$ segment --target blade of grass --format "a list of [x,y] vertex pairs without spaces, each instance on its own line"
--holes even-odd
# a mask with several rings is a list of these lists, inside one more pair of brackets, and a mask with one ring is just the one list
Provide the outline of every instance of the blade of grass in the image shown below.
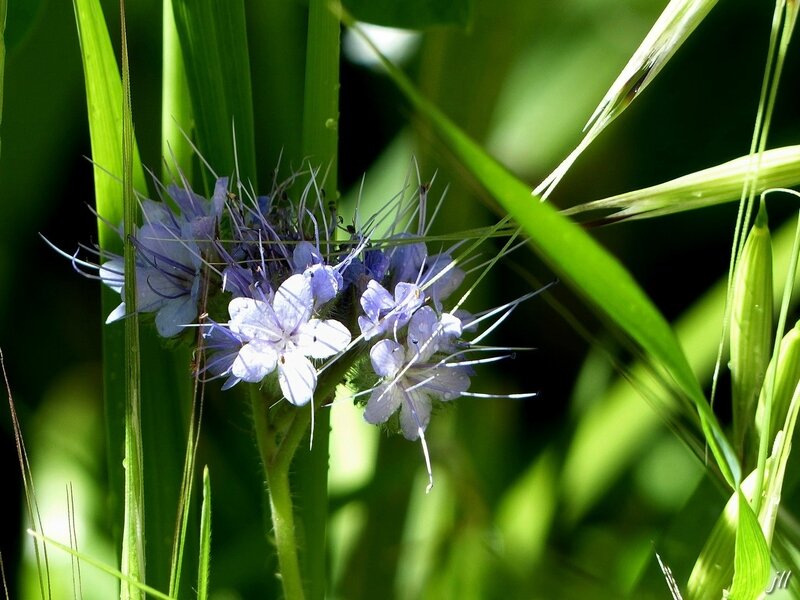
[[586,126],[589,130],[581,142],[562,162],[534,191],[533,194],[546,199],[578,157],[605,128],[609,124],[621,114],[656,76],[683,43],[713,8],[717,0],[671,0],[645,38],[601,101]]
[[69,546],[61,543],[32,529],[28,529],[27,533],[35,539],[69,554],[76,557],[80,561],[92,566],[116,578],[139,591],[147,594],[152,597],[162,600],[175,600],[174,598],[156,589],[145,584],[118,570],[103,563],[84,553],[78,552]]
[[192,181],[192,170],[193,150],[187,138],[192,135],[192,121],[191,102],[183,57],[177,33],[172,0],[164,0],[162,14],[162,41],[163,45],[162,66],[162,153],[165,163],[162,168],[162,177],[165,181],[170,178],[169,165],[174,164],[179,168],[188,181]]
[[[99,0],[73,0],[85,79],[90,137],[94,170],[95,203],[98,216],[98,239],[101,250],[122,254],[122,243],[119,234],[107,226],[105,222],[117,224],[122,221],[122,188],[119,183],[121,179],[122,151],[120,134],[122,119],[122,87],[116,60]],[[119,466],[123,464],[125,381],[121,373],[125,344],[122,329],[118,327],[102,327],[104,404],[106,419],[107,456],[109,479],[109,501],[114,538],[119,544],[121,537],[123,475]],[[103,285],[101,293],[103,314],[109,314],[119,302],[119,295]],[[134,182],[137,188],[145,190],[144,171],[141,166],[134,147],[133,169]]]
[[201,511],[200,538],[200,548],[197,591],[197,596],[199,600],[206,600],[208,597],[208,587],[210,571],[211,531],[211,494],[210,477],[207,465],[203,472],[203,499]]
[[749,600],[759,598],[765,589],[769,578],[770,558],[770,552],[757,518],[740,488],[737,492],[739,508],[739,515],[736,533],[733,581],[730,590],[730,598],[738,600]]
[[[214,171],[221,174],[232,174],[238,165],[241,180],[256,187],[256,166],[252,96],[244,5],[242,0],[219,2],[212,0],[173,0],[175,21],[181,45],[196,126],[198,147]],[[206,191],[210,191],[210,179],[205,177]],[[234,127],[236,132],[235,149],[233,134]]]
[[663,317],[621,264],[579,227],[560,215],[550,206],[532,199],[526,185],[513,176],[463,133],[416,90],[406,76],[382,56],[383,62],[394,82],[416,109],[424,115],[437,133],[477,180],[508,212],[530,237],[530,243],[534,250],[558,275],[575,289],[599,315],[613,324],[633,340],[664,369],[683,395],[693,403],[714,456],[726,481],[733,489],[740,478],[740,470],[735,454],[708,403],[671,329]]
[[[121,570],[131,580],[143,581],[145,574],[145,507],[141,418],[141,383],[140,366],[139,319],[137,313],[136,262],[136,250],[133,244],[133,237],[136,232],[136,218],[138,210],[133,187],[133,127],[131,107],[130,77],[128,59],[125,8],[124,0],[120,0],[122,75],[122,168],[125,283],[124,296],[126,307],[132,313],[125,321],[124,335],[125,341],[125,386],[126,396],[124,422],[125,447],[124,452],[124,513]],[[143,597],[130,584],[121,588],[121,599]]]
[[[750,156],[744,156],[722,164],[653,186],[582,204],[563,210],[562,214],[570,216],[597,211],[615,210],[610,214],[598,218],[600,224],[656,217],[715,205],[739,199],[742,187],[752,167]],[[758,194],[773,187],[791,187],[800,184],[800,146],[790,146],[765,151],[762,156],[759,177],[755,185],[755,190]]]
[[[331,11],[328,0],[310,0],[309,9],[305,80],[302,143],[303,154],[308,158],[313,168],[319,168],[324,175],[318,178],[323,202],[335,208],[338,200],[338,146],[340,23],[338,17]],[[295,478],[298,500],[297,514],[304,536],[301,548],[301,561],[309,599],[325,598],[327,577],[328,474],[330,423],[330,410],[315,411],[313,444],[309,452],[303,449],[296,455]],[[315,410],[316,403],[312,402],[307,410]],[[328,207],[313,207],[314,212]]]

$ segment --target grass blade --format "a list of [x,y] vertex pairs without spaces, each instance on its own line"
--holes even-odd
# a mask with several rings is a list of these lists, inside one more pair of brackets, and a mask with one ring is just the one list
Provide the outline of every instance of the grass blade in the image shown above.
[[549,205],[532,199],[526,185],[508,172],[462,132],[417,91],[405,75],[383,58],[392,79],[409,100],[428,120],[447,145],[477,180],[517,222],[530,238],[530,244],[536,252],[556,273],[576,290],[598,314],[612,323],[638,344],[666,372],[683,395],[693,403],[710,446],[725,479],[733,489],[740,476],[740,469],[735,454],[711,409],[671,329],[663,317],[621,264],[579,227],[560,215]]
[[[232,174],[238,165],[241,180],[256,187],[256,166],[253,110],[245,15],[243,0],[220,2],[213,0],[174,0],[174,13],[176,26],[182,49],[195,120],[198,146],[211,167],[219,174]],[[233,128],[237,132],[234,149]]]
[[759,522],[740,489],[737,493],[739,508],[739,516],[736,534],[733,582],[730,589],[730,598],[744,600],[759,598],[765,589],[769,577],[770,555],[768,546],[761,529]]
[[[752,160],[749,155],[722,164],[653,186],[582,204],[563,210],[562,214],[571,216],[598,211],[615,211],[599,218],[599,223],[615,223],[621,221],[657,217],[739,200],[742,188],[752,168]],[[800,146],[789,146],[766,151],[762,155],[759,175],[754,192],[759,194],[770,188],[795,186],[800,184]]]
[[167,164],[174,164],[179,168],[188,181],[192,181],[192,170],[193,150],[187,138],[192,135],[192,118],[191,103],[183,58],[176,27],[172,0],[164,0],[162,20],[163,65],[162,72],[162,154],[165,163],[162,172],[163,179],[168,180],[170,176]]
[[553,172],[534,190],[534,194],[546,199],[578,157],[605,128],[630,105],[656,76],[683,43],[713,8],[717,0],[671,0],[632,57],[601,101],[586,126],[589,130],[581,142]]
[[197,592],[197,596],[199,600],[206,600],[208,596],[208,588],[210,569],[211,522],[211,492],[209,471],[206,465],[203,474],[203,499],[201,511],[200,549]]
[[[321,175],[318,179],[323,201],[335,204],[338,200],[338,142],[340,23],[337,15],[331,12],[328,0],[312,0],[309,5],[302,141],[303,154],[308,157],[313,169],[319,168]],[[314,418],[313,445],[309,451],[303,448],[296,455],[294,482],[298,497],[303,499],[296,511],[304,536],[301,546],[301,561],[306,587],[307,597],[320,600],[326,596],[327,568],[328,483],[330,410],[315,411]],[[313,410],[328,398],[318,398],[307,410]],[[316,206],[311,209],[318,213],[322,207]]]
[[[122,557],[122,572],[132,580],[144,581],[145,571],[145,511],[141,417],[141,395],[139,321],[137,314],[136,261],[136,250],[132,242],[136,229],[136,217],[139,209],[134,195],[133,180],[133,128],[124,0],[121,0],[122,78],[123,103],[122,108],[122,165],[125,284],[125,303],[132,315],[125,320],[124,336],[125,340],[125,384],[126,394],[124,428],[125,436],[124,463],[124,511]],[[121,590],[121,598],[141,598],[139,590],[131,586],[129,581]]]
[[80,561],[96,568],[118,579],[137,591],[145,593],[151,597],[161,600],[175,600],[174,598],[133,578],[128,575],[93,558],[89,555],[76,551],[69,546],[61,543],[34,530],[28,529],[27,533],[37,540],[67,553],[75,557]]
[[[122,157],[121,133],[122,125],[122,88],[120,76],[104,17],[98,0],[73,0],[84,73],[94,174],[99,246],[105,251],[122,254],[122,243],[119,234],[104,223],[121,223],[123,207],[121,179]],[[125,382],[120,372],[124,359],[125,341],[120,327],[103,327],[103,377],[111,521],[115,526],[113,533],[117,542],[121,541],[122,504],[121,495],[124,485],[122,472],[119,467],[123,464],[124,431]],[[103,315],[109,314],[119,302],[119,294],[104,286],[101,291]],[[133,154],[133,171],[134,185],[141,190],[146,189],[144,174],[134,143]]]

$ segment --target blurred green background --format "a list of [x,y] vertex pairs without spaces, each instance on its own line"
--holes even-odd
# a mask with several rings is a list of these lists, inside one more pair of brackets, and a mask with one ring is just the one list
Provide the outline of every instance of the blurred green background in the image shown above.
[[[702,468],[669,431],[639,410],[611,421],[600,454],[641,427],[645,435],[616,458],[619,473],[579,509],[561,475],[576,433],[615,375],[609,360],[539,297],[523,306],[494,336],[496,343],[537,349],[483,370],[473,389],[496,392],[539,391],[539,397],[527,401],[463,399],[436,418],[429,435],[438,485],[429,497],[422,493],[420,448],[401,439],[373,435],[353,409],[341,417],[350,437],[366,436],[353,466],[343,464],[354,449],[332,450],[332,597],[371,598],[378,591],[401,598],[432,597],[616,598],[634,589],[642,570],[654,568],[653,545],[681,524],[680,513],[701,477]],[[100,316],[98,283],[80,277],[40,239],[40,233],[68,252],[96,237],[84,86],[74,16],[68,1],[30,0],[9,3],[0,162],[0,345],[32,461],[39,499],[51,514],[66,514],[66,484],[71,481],[87,520],[81,547],[112,561],[103,485],[105,480],[100,387]],[[665,4],[651,0],[477,0],[469,29],[436,27],[415,36],[401,65],[441,109],[533,187],[578,143],[584,123]],[[554,204],[565,207],[653,184],[744,155],[749,147],[773,7],[749,0],[722,1],[641,98],[583,155],[551,198]],[[423,179],[436,178],[433,197],[450,187],[435,228],[448,232],[495,221],[496,208],[413,114],[380,70],[358,62],[345,34],[340,110],[340,187],[346,199],[365,174],[366,193],[377,206],[400,188],[413,156],[418,159]],[[245,405],[240,396],[209,392],[200,461],[210,463],[216,496],[213,581],[219,598],[255,598],[275,582],[259,530],[258,469]],[[617,225],[593,232],[626,265],[668,318],[676,318],[726,272],[736,209],[731,205],[661,219]],[[303,2],[247,3],[260,181],[269,181],[281,150],[291,157],[299,145],[305,19]],[[160,166],[161,2],[139,0],[128,7],[134,121],[143,162],[157,172]],[[0,523],[0,543],[7,579],[19,590],[22,531],[21,481],[7,409],[0,420],[0,456],[7,500],[21,505]],[[520,269],[544,283],[553,277],[524,249],[494,271],[473,307],[498,305],[532,289]],[[800,135],[797,53],[788,60],[768,146],[794,145]],[[552,293],[609,352],[619,352],[613,341],[564,288]],[[769,204],[772,225],[781,222],[794,208],[794,201],[776,199]],[[708,530],[683,537],[689,568]],[[657,576],[635,597],[667,597]],[[709,514],[694,510],[694,518],[708,528],[720,508],[709,505]],[[117,4],[103,2],[112,32],[118,31]],[[93,597],[102,597],[110,579],[101,577]],[[590,456],[581,466],[590,482],[594,467]]]

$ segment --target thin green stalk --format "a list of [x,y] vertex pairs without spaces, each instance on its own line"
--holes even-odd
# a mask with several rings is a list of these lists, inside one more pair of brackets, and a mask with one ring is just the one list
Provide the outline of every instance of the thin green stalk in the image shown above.
[[306,59],[302,145],[303,151],[314,166],[320,166],[325,177],[323,188],[328,200],[335,203],[338,198],[337,181],[338,129],[339,112],[338,101],[339,85],[340,25],[339,19],[330,9],[330,2],[326,0],[310,0],[309,5],[308,40],[306,52]]
[[[131,579],[143,582],[145,573],[144,540],[144,495],[142,471],[143,462],[140,411],[140,364],[138,319],[136,315],[135,250],[131,240],[136,228],[136,204],[133,191],[133,132],[125,20],[124,0],[120,0],[121,15],[123,114],[122,125],[122,170],[125,244],[124,251],[125,277],[125,302],[132,316],[125,320],[126,357],[125,364],[126,396],[125,419],[125,483],[122,564],[122,572]],[[121,598],[142,598],[141,590],[128,584],[121,586]]]
[[[331,11],[329,0],[309,0],[309,12],[304,94],[302,144],[303,155],[309,158],[312,168],[321,170],[318,180],[325,206],[335,210],[338,199],[338,154],[340,23],[338,16]],[[295,482],[297,495],[301,499],[297,517],[302,521],[304,534],[302,564],[308,585],[307,592],[310,598],[321,600],[325,597],[326,580],[328,503],[327,484],[328,475],[330,416],[329,411],[317,411],[314,444],[310,451],[302,453],[298,457]],[[302,410],[306,424],[297,423],[297,433],[301,438],[307,427],[310,411]],[[284,440],[285,460],[290,463],[296,448],[290,448]]]
[[[302,435],[285,436],[279,448],[277,440],[280,427],[278,423],[270,421],[267,414],[267,405],[255,386],[251,386],[250,396],[256,437],[268,488],[275,543],[277,550],[281,583],[287,600],[304,599],[304,593],[297,551],[298,547],[294,521],[294,513],[289,482],[289,467]],[[297,417],[302,413],[295,411],[287,415],[289,420],[291,430],[298,430]]]

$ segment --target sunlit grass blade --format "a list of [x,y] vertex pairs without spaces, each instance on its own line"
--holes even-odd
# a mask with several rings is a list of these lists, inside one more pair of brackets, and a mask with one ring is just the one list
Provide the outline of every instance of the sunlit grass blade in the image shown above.
[[211,491],[209,471],[207,465],[203,472],[203,499],[201,511],[200,536],[200,548],[197,590],[197,596],[199,600],[204,600],[208,599],[210,567],[211,541]]
[[192,181],[193,150],[187,138],[192,136],[192,121],[191,102],[183,57],[175,24],[172,0],[164,0],[162,11],[162,41],[163,45],[162,64],[162,102],[161,119],[162,133],[161,137],[162,145],[161,151],[165,162],[162,168],[163,179],[167,181],[170,177],[169,164],[179,168],[188,181]]
[[133,578],[114,568],[94,559],[92,556],[85,553],[78,552],[69,546],[61,543],[32,529],[28,529],[27,533],[34,538],[50,546],[76,557],[79,561],[92,566],[123,582],[126,586],[134,589],[141,593],[160,600],[175,600],[174,598]]
[[[98,216],[98,238],[101,249],[119,254],[123,251],[121,237],[102,221],[118,224],[122,221],[123,208],[121,179],[122,159],[121,131],[122,127],[122,86],[117,63],[101,7],[97,0],[74,0],[74,6],[84,71],[94,174],[95,199]],[[121,373],[124,356],[125,341],[121,327],[103,327],[103,377],[111,521],[115,538],[121,540],[123,474],[120,467],[123,463],[124,433],[125,380]],[[101,293],[103,315],[109,314],[119,302],[119,294],[104,286]],[[144,172],[138,159],[134,145],[133,168],[134,185],[141,190],[145,189]]]
[[733,487],[740,477],[740,469],[735,454],[711,409],[669,325],[622,265],[578,226],[560,215],[549,205],[532,199],[526,185],[508,172],[462,132],[417,91],[407,77],[384,58],[384,64],[396,85],[426,118],[452,151],[470,172],[517,222],[530,238],[530,244],[540,257],[566,282],[577,291],[598,314],[612,323],[633,340],[664,369],[680,391],[694,406],[713,454],[726,481]]
[[[607,490],[631,464],[638,460],[657,429],[662,426],[662,416],[643,404],[638,390],[629,385],[631,380],[640,380],[644,375],[645,366],[638,362],[630,366],[625,377],[618,377],[586,412],[582,413],[561,471],[565,512],[569,521],[576,521],[592,508]],[[701,382],[709,382],[713,372],[722,326],[720,316],[724,310],[727,282],[722,278],[674,322],[674,329],[693,369]],[[786,224],[776,232],[773,240],[776,286],[773,302],[778,303],[780,299],[780,289],[785,283],[791,257],[795,256],[793,249],[794,227]],[[623,429],[618,427],[623,418],[630,426]],[[774,426],[778,428],[783,426],[782,421]]]
[[[767,379],[762,387],[756,417],[756,427],[759,435],[768,435],[767,445],[772,444],[778,430],[782,428],[787,415],[796,384],[800,379],[800,320],[786,335],[781,342],[778,356],[773,355],[771,362],[767,370]],[[770,423],[766,424],[768,410],[770,415]],[[769,399],[768,389],[773,393]],[[767,407],[767,402],[771,402],[771,407]]]
[[[242,0],[219,2],[212,0],[173,0],[175,21],[181,45],[196,127],[198,148],[216,173],[223,175],[233,174],[237,165],[243,182],[256,186],[256,167],[253,108],[244,4]],[[236,147],[234,148],[234,127]],[[206,177],[206,185],[211,181]]]
[[[563,210],[562,214],[571,216],[597,212],[614,211],[596,218],[599,223],[615,223],[621,221],[657,217],[711,206],[740,199],[742,187],[752,167],[752,157],[746,156],[654,186],[582,204]],[[759,173],[755,189],[757,194],[774,187],[791,187],[800,184],[800,146],[789,146],[766,151],[762,155]]]
[[742,483],[740,488],[731,495],[707,539],[699,555],[689,578],[687,586],[687,600],[719,600],[722,596],[722,590],[730,586],[735,569],[734,560],[738,526],[740,519],[740,503],[748,507],[747,498],[753,496],[756,483],[756,472],[752,472]]
[[[139,328],[138,314],[125,319],[125,369],[124,464],[124,510],[121,570],[130,580],[145,581],[145,507],[141,418],[141,390]],[[136,230],[138,206],[134,193],[133,174],[133,127],[124,0],[120,0],[121,15],[122,65],[122,165],[125,286],[125,301],[127,309],[133,313],[137,310],[136,265],[136,249],[132,241]],[[131,587],[129,580],[127,585],[122,585],[121,598],[141,598],[139,590]]]
[[[712,385],[711,401],[714,401],[722,359],[722,346],[729,327],[734,271],[744,248],[746,226],[750,221],[752,214],[761,164],[766,147],[767,139],[788,44],[792,34],[798,11],[798,3],[784,0],[776,0],[774,10],[769,44],[750,149],[751,162],[741,192],[739,206],[731,248],[728,279],[729,283],[723,328]],[[766,453],[763,447],[759,451],[760,465],[762,468]]]
[[585,127],[589,129],[581,142],[553,172],[534,190],[534,194],[543,198],[548,197],[552,191],[579,156],[604,129],[609,124],[622,113],[656,76],[678,49],[716,4],[716,0],[671,0],[645,38],[601,101]]
[[[335,209],[338,199],[338,151],[340,24],[337,14],[332,13],[328,0],[310,0],[309,9],[305,77],[302,143],[302,150],[313,168],[321,170],[318,179],[322,201]],[[330,410],[317,410],[314,415],[316,422],[313,427],[313,444],[310,450],[301,449],[296,458],[294,480],[298,497],[304,499],[297,508],[298,521],[303,533],[300,555],[308,598],[321,600],[326,595],[327,568],[328,480],[330,420]],[[316,403],[332,401],[333,393],[329,398],[317,398]],[[323,207],[315,206],[310,209],[318,213]],[[309,410],[316,410],[313,402]]]
[[[771,541],[781,497],[786,469],[799,410],[798,401],[798,383],[794,382],[795,388],[785,419],[782,438],[777,439],[772,448],[768,447],[771,441],[768,435],[768,429],[763,430],[759,439],[758,470],[760,492],[755,504],[766,538]],[[792,298],[800,251],[800,214],[798,214],[798,221],[794,240],[792,256],[787,271],[787,280],[784,287],[772,361],[773,369],[777,369],[780,363],[781,338],[784,332]],[[765,422],[771,422],[773,418],[773,404],[775,396],[774,383],[785,375],[774,370],[769,375],[766,382],[764,411],[763,415]],[[768,472],[767,454],[771,449],[773,458],[772,467]]]
[[751,429],[754,425],[757,402],[771,354],[773,319],[773,272],[772,249],[765,206],[762,199],[761,208],[750,232],[735,270],[731,296],[730,353],[730,367],[732,381],[733,442],[745,467],[753,467],[758,447],[746,444]]
[[733,580],[730,590],[730,598],[736,600],[747,600],[759,598],[765,589],[769,578],[770,552],[757,518],[740,489],[737,494],[739,508],[736,535],[734,561],[734,573]]

